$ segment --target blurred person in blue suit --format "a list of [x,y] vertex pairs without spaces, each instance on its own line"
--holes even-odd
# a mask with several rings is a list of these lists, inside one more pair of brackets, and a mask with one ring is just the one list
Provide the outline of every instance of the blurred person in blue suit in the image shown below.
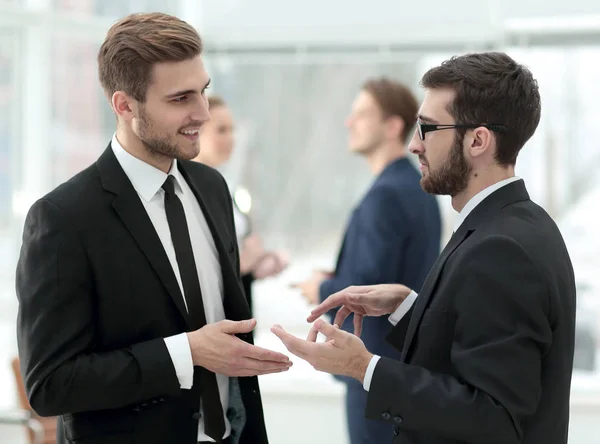
[[[346,122],[349,133],[349,150],[365,158],[375,179],[372,185],[353,212],[346,230],[334,272],[314,271],[310,279],[295,285],[311,304],[321,303],[331,295],[351,285],[370,285],[380,283],[402,283],[419,289],[440,252],[441,222],[439,207],[435,197],[426,193],[420,185],[421,174],[409,161],[405,142],[412,134],[418,110],[417,100],[407,87],[387,77],[367,80],[354,100],[351,113]],[[348,430],[352,444],[388,442],[394,428],[388,423],[366,419],[364,414],[368,394],[359,382],[350,378],[336,376],[347,384],[346,403]],[[393,327],[385,317],[365,317],[361,338],[372,353],[398,360],[401,354],[384,340]],[[350,316],[342,326],[343,330],[352,331],[353,322]]]

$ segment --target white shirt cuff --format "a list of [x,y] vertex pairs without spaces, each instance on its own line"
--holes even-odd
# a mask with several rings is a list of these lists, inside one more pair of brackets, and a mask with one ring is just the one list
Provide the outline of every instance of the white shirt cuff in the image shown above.
[[370,361],[364,376],[363,387],[366,391],[369,391],[370,386],[373,374],[376,367],[376,365],[380,358],[380,356],[376,355],[374,355]]
[[388,319],[390,323],[395,326],[410,309],[414,303],[418,295],[416,292],[412,291],[406,298],[399,306],[394,313],[391,314]]
[[193,363],[189,341],[186,333],[182,333],[177,335],[165,338],[164,340],[174,366],[178,380],[182,389],[191,389],[193,384],[193,373],[194,375]]

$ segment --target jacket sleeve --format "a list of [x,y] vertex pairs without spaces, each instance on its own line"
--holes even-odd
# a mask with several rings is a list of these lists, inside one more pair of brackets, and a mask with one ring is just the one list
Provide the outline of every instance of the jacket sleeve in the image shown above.
[[32,408],[43,417],[85,411],[118,408],[157,397],[181,394],[180,386],[164,340],[160,338],[114,350],[98,350],[96,344],[98,319],[93,307],[102,301],[95,300],[94,279],[84,246],[62,210],[48,199],[42,199],[34,204],[26,217],[22,246],[16,272],[16,290],[19,303],[17,334],[19,353],[26,391]]
[[522,442],[524,424],[529,416],[535,412],[541,396],[542,359],[552,342],[552,331],[549,319],[549,294],[542,273],[520,245],[508,238],[497,236],[489,238],[473,248],[457,273],[447,279],[456,279],[455,328],[450,357],[456,375],[431,372],[425,368],[385,358],[380,359],[375,369],[367,403],[367,416],[372,419],[384,419],[408,431],[428,431],[442,437],[455,441],[483,444],[516,444]]

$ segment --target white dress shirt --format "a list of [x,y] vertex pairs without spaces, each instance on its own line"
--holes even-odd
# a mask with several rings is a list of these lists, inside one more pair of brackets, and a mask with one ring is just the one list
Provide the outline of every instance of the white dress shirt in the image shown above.
[[[182,202],[188,225],[194,258],[197,268],[207,323],[214,323],[224,319],[223,292],[222,274],[218,254],[211,232],[198,202],[189,186],[178,170],[176,160],[174,160],[169,174],[175,178],[175,193]],[[164,191],[162,187],[168,175],[162,171],[135,157],[126,151],[118,141],[115,134],[112,140],[112,149],[119,163],[135,189],[160,239],[178,282],[187,309],[181,278],[164,206]],[[187,333],[182,333],[164,339],[167,348],[174,365],[181,389],[191,389],[193,382],[193,363]],[[226,428],[225,438],[231,433],[231,426],[226,417],[229,394],[229,381],[227,376],[216,373],[221,402],[224,412]],[[213,441],[204,432],[204,424],[201,418],[199,425],[198,441]]]
[[[456,232],[473,209],[491,194],[502,187],[521,179],[515,176],[496,183],[484,189],[470,199],[460,212],[454,223],[454,232]],[[399,306],[395,312],[390,315],[389,321],[395,326],[410,309],[416,300],[418,295],[413,290]],[[373,374],[380,356],[374,355],[370,361],[364,376],[363,387],[367,392],[369,390]]]

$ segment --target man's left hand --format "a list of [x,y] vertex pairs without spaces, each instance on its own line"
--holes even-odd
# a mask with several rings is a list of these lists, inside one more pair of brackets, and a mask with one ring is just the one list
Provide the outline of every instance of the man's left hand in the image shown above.
[[[373,355],[369,353],[361,339],[330,324],[320,318],[313,325],[306,341],[287,333],[280,325],[274,325],[270,330],[279,337],[290,352],[311,364],[316,370],[334,374],[352,377],[362,383],[369,363]],[[327,342],[316,342],[318,333],[322,333],[327,338]]]

